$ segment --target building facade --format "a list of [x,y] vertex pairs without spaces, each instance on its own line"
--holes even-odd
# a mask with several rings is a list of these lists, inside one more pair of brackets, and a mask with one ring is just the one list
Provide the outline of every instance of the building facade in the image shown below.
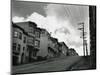
[[27,32],[30,37],[28,39],[27,45],[29,53],[29,62],[33,62],[33,61],[37,60],[37,53],[40,49],[40,30],[41,29],[37,28],[37,24],[33,22],[27,21],[29,22],[25,22],[17,23],[17,25],[21,27]]
[[56,57],[59,55],[59,50],[58,39],[54,38],[50,36],[49,38],[48,47],[48,56],[49,58]]
[[71,47],[68,51],[67,55],[70,56],[78,56],[78,53],[72,48]]
[[49,34],[46,30],[41,28],[40,43],[40,50],[37,54],[37,56],[46,57],[48,53],[48,40]]
[[[32,22],[23,22],[19,23],[16,23],[16,28],[14,24],[13,25],[13,32],[14,34],[13,35],[17,36],[18,33],[19,35],[19,39],[18,39],[14,37],[13,38],[13,44],[15,49],[15,46],[17,44],[19,45],[17,46],[19,50],[21,50],[20,54],[22,55],[18,55],[19,59],[17,60],[16,61],[16,62],[21,63],[22,63],[22,59],[20,59],[24,57],[23,62],[23,63],[34,62],[37,58],[37,53],[39,50],[40,38],[39,40],[40,36],[40,29],[36,27],[38,26],[34,23]],[[25,43],[24,44],[23,39],[25,39]],[[23,54],[23,51],[25,48],[25,52]],[[24,46],[24,48],[22,49],[21,45],[22,46]],[[13,57],[16,59],[18,58]],[[15,44],[15,41],[17,43]]]
[[67,46],[64,42],[60,42],[61,46],[61,55],[67,56],[68,51],[68,47]]
[[13,55],[12,53],[13,57],[13,63],[16,64],[24,63],[26,60],[26,54],[27,48],[26,44],[27,46],[26,40],[27,42],[27,33],[21,28],[15,24],[13,24],[13,28],[12,32],[13,30],[12,36],[12,40],[13,38],[12,43],[12,51]]

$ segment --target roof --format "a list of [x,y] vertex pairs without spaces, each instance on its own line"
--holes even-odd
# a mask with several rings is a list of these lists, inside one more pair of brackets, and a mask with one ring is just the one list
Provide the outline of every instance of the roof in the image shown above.
[[50,39],[54,42],[58,42],[58,39],[53,37],[50,37]]
[[22,28],[16,24],[14,23],[12,23],[12,27],[17,28],[23,31],[24,35],[25,33],[26,35],[31,37],[31,35],[30,35]]
[[59,42],[60,44],[65,46],[67,48],[69,47],[63,42]]
[[26,33],[25,30],[16,24],[14,23],[12,23],[12,27],[17,28],[21,30]]
[[30,21],[27,21],[23,22],[18,22],[14,24],[20,24],[25,23],[34,24],[32,25],[37,27],[37,24],[34,22]]
[[29,24],[32,24],[36,26],[38,25],[34,22],[28,21]]

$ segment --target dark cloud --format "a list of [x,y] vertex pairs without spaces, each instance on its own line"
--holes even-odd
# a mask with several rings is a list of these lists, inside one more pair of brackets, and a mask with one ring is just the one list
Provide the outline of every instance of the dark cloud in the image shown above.
[[44,16],[46,16],[44,9],[45,8],[43,7],[47,5],[43,3],[32,2],[20,1],[12,1],[12,16],[17,16],[22,17],[20,16],[25,17],[26,17],[34,12],[36,12]]

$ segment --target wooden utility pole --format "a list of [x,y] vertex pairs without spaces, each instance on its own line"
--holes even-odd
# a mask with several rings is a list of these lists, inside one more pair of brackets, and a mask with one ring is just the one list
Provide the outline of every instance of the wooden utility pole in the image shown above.
[[86,39],[85,34],[86,32],[84,30],[84,22],[80,23],[77,24],[82,26],[83,27],[77,29],[82,31],[83,44],[83,51],[84,57],[86,55],[85,52],[85,37]]
[[88,55],[88,51],[87,44],[87,40],[85,40],[86,52],[87,57]]

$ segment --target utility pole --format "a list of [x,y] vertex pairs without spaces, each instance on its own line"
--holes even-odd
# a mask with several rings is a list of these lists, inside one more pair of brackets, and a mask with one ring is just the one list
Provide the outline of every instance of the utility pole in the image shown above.
[[85,57],[85,37],[86,39],[85,34],[86,32],[84,30],[84,22],[82,22],[77,24],[82,26],[83,27],[77,29],[82,31],[82,37],[79,38],[83,38],[83,53]]
[[86,52],[87,57],[88,55],[88,51],[87,44],[87,40],[85,40]]

